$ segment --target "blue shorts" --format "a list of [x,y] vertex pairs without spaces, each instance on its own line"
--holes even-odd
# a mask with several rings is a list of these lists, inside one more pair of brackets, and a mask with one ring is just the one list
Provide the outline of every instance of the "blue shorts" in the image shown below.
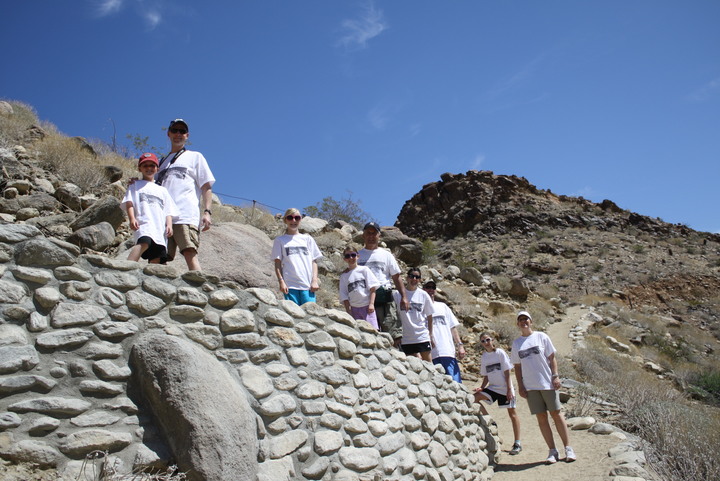
[[290,300],[297,304],[297,305],[301,305],[307,302],[316,302],[316,298],[315,293],[308,290],[289,289],[289,293],[284,295],[285,300]]
[[458,362],[456,358],[450,357],[439,357],[432,360],[433,364],[438,364],[442,365],[447,375],[451,376],[453,380],[459,383],[462,383],[460,370]]

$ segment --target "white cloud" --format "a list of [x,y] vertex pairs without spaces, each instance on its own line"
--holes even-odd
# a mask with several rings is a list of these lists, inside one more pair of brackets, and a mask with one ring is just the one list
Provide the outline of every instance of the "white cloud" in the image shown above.
[[480,170],[481,165],[483,164],[486,158],[484,154],[478,154],[472,162],[471,161],[470,168],[472,170]]
[[150,29],[154,29],[162,20],[162,16],[160,12],[156,10],[148,10],[141,13],[146,23]]
[[688,95],[688,99],[693,102],[701,102],[705,101],[709,99],[713,96],[720,92],[720,76],[708,82],[707,83]]
[[97,2],[96,9],[97,14],[102,17],[116,13],[121,9],[124,0],[101,0]]
[[390,120],[389,111],[388,107],[383,105],[377,105],[370,110],[367,115],[367,119],[374,128],[378,130],[384,130]]
[[376,10],[373,4],[369,3],[359,17],[355,19],[347,19],[342,22],[341,26],[343,33],[337,44],[351,50],[360,50],[366,48],[369,41],[379,35],[388,28],[382,11]]

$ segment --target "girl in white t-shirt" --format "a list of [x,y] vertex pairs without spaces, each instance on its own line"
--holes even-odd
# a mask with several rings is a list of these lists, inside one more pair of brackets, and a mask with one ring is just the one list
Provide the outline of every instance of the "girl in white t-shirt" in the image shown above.
[[346,270],[341,273],[339,283],[339,296],[340,300],[344,305],[347,312],[352,315],[354,319],[364,319],[369,323],[377,330],[379,330],[374,304],[376,288],[381,285],[370,268],[358,265],[358,250],[356,246],[351,245],[344,248],[344,259],[348,266]]
[[483,406],[482,401],[492,404],[497,401],[500,408],[507,408],[513,429],[515,440],[509,454],[516,455],[522,451],[520,439],[520,420],[515,408],[516,404],[515,392],[510,375],[513,366],[507,353],[501,348],[496,347],[494,340],[490,333],[485,332],[480,337],[480,342],[485,351],[482,355],[481,362],[481,373],[484,377],[481,387],[475,390],[475,396],[476,402],[480,403],[480,408],[484,416],[488,414],[487,409]]
[[299,305],[309,302],[315,302],[315,293],[319,288],[317,259],[323,256],[311,235],[299,233],[299,227],[302,217],[298,209],[292,208],[285,211],[284,220],[286,227],[285,234],[278,237],[274,240],[271,256],[275,267],[275,271],[279,284],[279,288],[286,300],[291,300]]

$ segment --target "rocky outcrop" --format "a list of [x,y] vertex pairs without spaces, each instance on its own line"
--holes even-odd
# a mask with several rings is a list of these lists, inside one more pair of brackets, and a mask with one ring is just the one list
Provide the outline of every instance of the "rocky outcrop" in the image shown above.
[[[523,177],[500,175],[495,175],[491,172],[471,170],[464,174],[442,173],[440,181],[424,185],[422,189],[404,204],[395,225],[408,235],[421,238],[448,239],[474,232],[482,236],[494,236],[512,233],[529,234],[546,228],[563,229],[576,227],[591,228],[606,231],[615,228],[622,230],[631,227],[659,236],[686,235],[691,230],[685,226],[669,224],[659,220],[622,210],[612,201],[606,200],[598,204],[579,197],[556,195],[550,191],[538,189]],[[720,240],[720,235],[706,234],[711,238]]]
[[28,462],[57,469],[68,479],[78,479],[86,455],[105,450],[121,472],[178,463],[194,479],[251,479],[255,472],[258,480],[373,479],[488,479],[498,443],[465,387],[446,376],[436,367],[393,349],[391,339],[342,312],[311,304],[299,307],[262,288],[238,289],[235,284],[196,271],[182,274],[171,266],[149,265],[95,255],[79,255],[75,245],[46,241],[35,227],[3,224],[0,228],[0,313],[0,456],[11,462]]

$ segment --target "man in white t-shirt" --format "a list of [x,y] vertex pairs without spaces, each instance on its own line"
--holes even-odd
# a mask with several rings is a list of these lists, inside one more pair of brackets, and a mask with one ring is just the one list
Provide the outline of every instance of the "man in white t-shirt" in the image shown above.
[[409,304],[403,283],[400,278],[400,269],[396,260],[390,251],[379,247],[379,241],[381,233],[381,227],[376,222],[369,222],[364,226],[363,231],[364,248],[358,252],[358,265],[369,267],[381,285],[376,290],[374,307],[378,323],[382,331],[389,333],[393,339],[396,347],[401,347],[403,329],[394,303],[392,287],[394,286],[400,298],[400,310],[409,310]]
[[457,327],[459,323],[457,319],[450,309],[445,303],[435,300],[436,284],[434,281],[428,281],[423,286],[423,290],[429,295],[433,302],[433,312],[432,317],[434,344],[431,353],[432,363],[442,365],[447,375],[451,376],[454,380],[460,383],[462,382],[460,369],[458,359],[461,360],[466,354],[463,344],[457,331]]
[[201,270],[198,258],[199,238],[200,230],[207,231],[211,225],[212,184],[216,181],[202,153],[186,150],[185,145],[189,137],[189,126],[183,119],[176,119],[170,122],[167,134],[171,143],[171,150],[160,162],[160,167],[155,181],[167,189],[180,211],[180,215],[173,220],[173,235],[168,242],[168,260],[172,260],[177,250],[183,255],[190,270]]
[[519,394],[527,399],[531,414],[536,415],[539,427],[543,437],[549,449],[549,454],[545,464],[555,464],[559,458],[549,420],[548,413],[552,417],[557,431],[565,447],[566,462],[572,462],[576,460],[575,452],[569,444],[569,431],[561,407],[558,390],[561,386],[555,355],[556,351],[550,339],[545,333],[533,331],[531,315],[526,311],[520,311],[517,317],[517,325],[521,332],[521,336],[512,343],[511,361],[514,365]]

